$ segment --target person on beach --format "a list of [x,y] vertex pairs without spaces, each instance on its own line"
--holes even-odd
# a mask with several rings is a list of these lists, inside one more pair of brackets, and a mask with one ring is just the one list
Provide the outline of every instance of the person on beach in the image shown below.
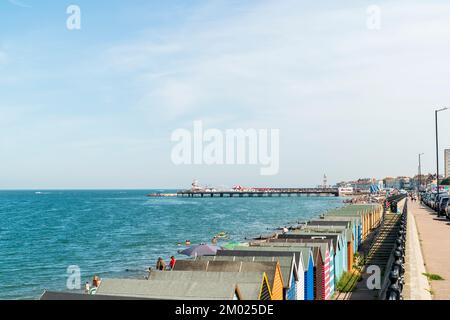
[[159,257],[156,264],[156,269],[160,271],[164,271],[166,267],[166,265],[164,261],[161,257]]
[[90,284],[88,280],[85,284],[85,292],[87,295],[90,291]]
[[284,233],[282,234],[287,234],[289,230],[287,230],[289,229],[285,226],[282,231]]
[[95,287],[96,288],[100,286],[101,282],[100,276],[99,278],[96,274],[93,278],[92,284],[94,288]]
[[217,243],[217,238],[218,237],[214,236],[211,242],[212,242],[213,245],[216,245]]
[[185,246],[190,246],[191,244],[190,240],[186,240],[185,244],[187,245]]
[[171,256],[171,259],[169,264],[170,270],[173,270],[175,266],[176,262],[176,260],[174,256]]

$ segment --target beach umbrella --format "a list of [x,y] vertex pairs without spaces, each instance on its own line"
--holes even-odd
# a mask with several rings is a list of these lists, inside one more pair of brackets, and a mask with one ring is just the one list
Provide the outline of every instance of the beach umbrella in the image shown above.
[[213,245],[205,244],[201,244],[199,245],[195,245],[181,251],[179,253],[184,255],[191,256],[198,256],[215,255],[217,251],[218,250],[222,249],[221,247]]

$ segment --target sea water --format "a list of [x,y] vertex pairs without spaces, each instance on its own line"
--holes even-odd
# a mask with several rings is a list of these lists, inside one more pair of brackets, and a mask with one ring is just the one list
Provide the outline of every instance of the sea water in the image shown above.
[[[185,248],[185,241],[189,239],[193,243],[210,243],[213,236],[221,232],[227,232],[230,241],[240,241],[272,232],[276,228],[294,224],[316,217],[325,211],[342,205],[342,198],[330,197],[215,198],[150,198],[147,194],[164,190],[107,190],[101,191],[0,191],[0,299],[36,299],[46,290],[67,291],[68,266],[76,266],[81,272],[81,285],[96,275],[103,277],[122,277],[143,278],[149,266],[154,267],[158,257],[163,257],[167,263],[171,255],[183,258],[177,252]],[[221,239],[219,245],[227,242]]]

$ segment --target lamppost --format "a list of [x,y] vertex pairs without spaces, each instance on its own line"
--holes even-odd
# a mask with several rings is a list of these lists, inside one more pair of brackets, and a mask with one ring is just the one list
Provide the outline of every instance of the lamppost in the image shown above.
[[[446,107],[436,110],[435,111],[435,119],[436,139],[436,171],[437,191],[437,195],[439,195],[440,188],[439,183],[439,154],[438,135],[438,113],[442,111],[448,110],[448,108]],[[439,213],[438,211],[438,215],[439,217]]]
[[418,154],[419,161],[418,172],[419,176],[418,174],[418,193],[420,193],[420,189],[422,185],[421,176],[421,156],[425,154],[423,153],[419,153],[421,154]]

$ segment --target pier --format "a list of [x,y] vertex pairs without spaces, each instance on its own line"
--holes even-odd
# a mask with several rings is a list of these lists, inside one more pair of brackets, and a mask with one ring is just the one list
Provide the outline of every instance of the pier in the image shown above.
[[214,191],[192,190],[186,190],[177,192],[178,197],[248,197],[271,197],[294,196],[339,196],[339,192],[338,188],[272,188],[268,189],[262,190],[238,191],[233,190],[231,191]]

